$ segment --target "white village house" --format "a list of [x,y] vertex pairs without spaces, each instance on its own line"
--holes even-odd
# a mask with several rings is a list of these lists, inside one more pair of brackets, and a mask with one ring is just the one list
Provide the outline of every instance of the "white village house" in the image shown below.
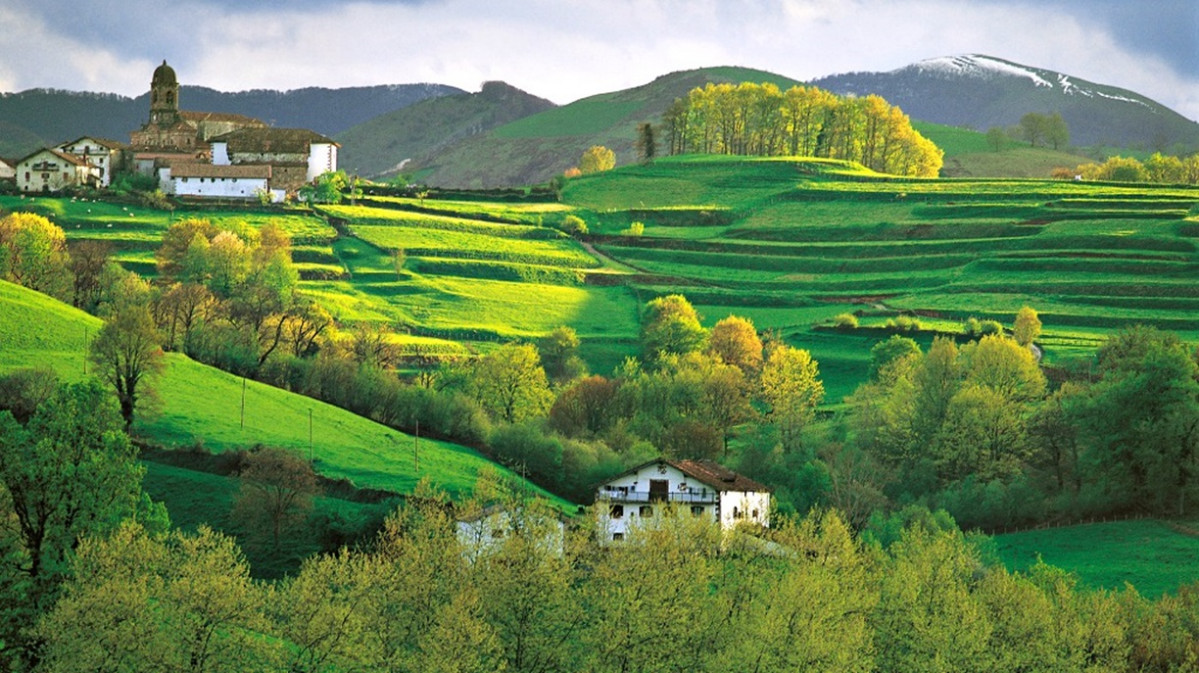
[[535,532],[538,546],[559,557],[564,553],[566,532],[566,524],[562,517],[556,514],[550,515],[548,510],[498,505],[492,505],[456,517],[457,537],[469,560],[473,561],[499,549],[507,538],[519,533]]
[[62,152],[72,154],[98,169],[99,173],[99,187],[108,187],[111,183],[113,175],[120,168],[126,146],[119,142],[90,136],[84,136],[77,139],[61,144],[54,148]]
[[44,148],[34,152],[19,160],[16,165],[16,183],[22,193],[52,193],[75,187],[98,187],[101,178],[100,169],[78,156],[55,149]]
[[601,518],[601,535],[608,541],[621,541],[637,521],[658,516],[669,504],[695,516],[705,516],[718,523],[722,530],[730,530],[741,524],[768,526],[771,503],[770,488],[708,460],[672,460],[660,458],[633,468],[601,485],[596,492],[596,508]]

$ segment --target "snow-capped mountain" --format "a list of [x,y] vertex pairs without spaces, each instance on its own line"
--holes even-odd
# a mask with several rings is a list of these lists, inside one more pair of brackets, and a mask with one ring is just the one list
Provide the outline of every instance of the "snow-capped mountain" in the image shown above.
[[1173,149],[1177,145],[1199,149],[1199,125],[1155,101],[1125,89],[1098,84],[1057,72],[1024,65],[984,55],[960,55],[927,59],[889,72],[841,74],[815,80],[812,84],[843,95],[877,94],[898,105],[914,119],[985,130],[990,127],[1015,125],[1024,114],[1060,112],[1070,128],[1072,145],[1142,146],[1153,149]]

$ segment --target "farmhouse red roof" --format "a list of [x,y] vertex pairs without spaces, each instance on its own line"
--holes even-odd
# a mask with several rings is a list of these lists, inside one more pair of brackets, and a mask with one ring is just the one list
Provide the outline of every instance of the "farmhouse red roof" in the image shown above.
[[711,460],[680,460],[678,461],[666,461],[684,473],[719,491],[762,492],[771,491],[768,487],[733,471]]

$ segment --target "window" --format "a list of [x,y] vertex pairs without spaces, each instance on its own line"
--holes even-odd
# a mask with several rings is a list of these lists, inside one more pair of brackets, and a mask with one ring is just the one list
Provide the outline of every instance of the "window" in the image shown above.
[[642,517],[651,517],[654,515],[652,506],[644,505],[639,507],[639,515]]
[[738,519],[742,518],[743,514],[739,508],[735,507],[733,509],[733,517],[734,519]]
[[759,519],[759,511],[758,509],[754,509],[753,511],[752,509],[752,517],[755,521]]
[[613,541],[621,541],[624,539],[624,535],[625,534],[617,532],[619,533],[613,533],[612,538]]
[[619,519],[623,518],[624,512],[623,505],[612,505],[610,510],[610,514],[611,518],[615,519]]
[[691,512],[693,516],[699,516],[703,515],[704,511],[704,507],[699,505],[692,505],[691,508]]

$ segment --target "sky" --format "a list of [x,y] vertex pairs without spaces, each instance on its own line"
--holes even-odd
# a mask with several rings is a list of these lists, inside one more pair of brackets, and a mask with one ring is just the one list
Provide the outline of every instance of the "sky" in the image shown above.
[[1122,87],[1157,100],[1193,120],[1199,120],[1199,0],[173,0],[0,0],[0,93],[40,87],[138,96],[147,91],[153,68],[166,59],[183,83],[227,91],[435,82],[476,92],[484,81],[499,80],[561,104],[591,95],[640,85],[669,72],[709,66],[734,65],[766,70],[802,81],[850,71],[889,71],[927,58],[976,53],[1061,72],[1078,79]]

